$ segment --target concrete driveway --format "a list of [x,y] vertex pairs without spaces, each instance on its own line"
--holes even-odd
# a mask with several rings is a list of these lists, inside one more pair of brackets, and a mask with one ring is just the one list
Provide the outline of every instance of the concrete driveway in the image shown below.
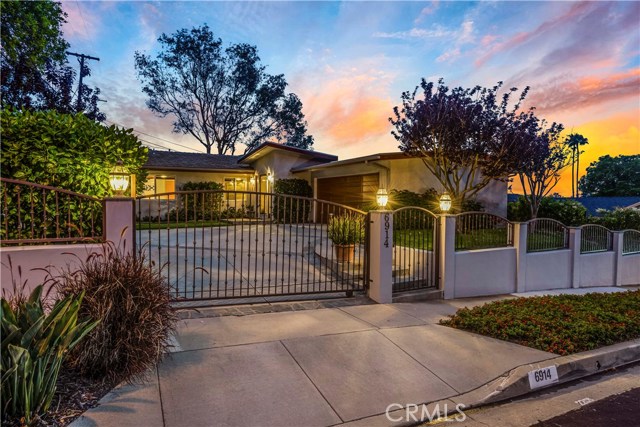
[[[549,359],[556,355],[437,325],[439,319],[455,312],[463,302],[458,300],[453,303],[441,301],[384,305],[367,305],[327,309],[184,320],[180,322],[175,350],[153,373],[149,385],[120,387],[110,394],[100,406],[87,412],[73,426],[152,426],[181,427],[185,425],[211,426],[327,426],[345,423],[352,426],[391,425],[384,415],[388,405],[444,401],[456,405],[447,399],[480,386],[519,365]],[[482,304],[488,300],[484,298],[464,300],[464,305]]]

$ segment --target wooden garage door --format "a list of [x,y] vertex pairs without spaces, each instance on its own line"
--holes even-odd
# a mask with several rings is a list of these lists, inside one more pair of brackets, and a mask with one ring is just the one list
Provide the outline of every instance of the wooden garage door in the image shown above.
[[317,184],[317,199],[324,200],[345,205],[359,209],[365,208],[375,202],[375,195],[379,186],[379,173],[371,174],[318,179]]

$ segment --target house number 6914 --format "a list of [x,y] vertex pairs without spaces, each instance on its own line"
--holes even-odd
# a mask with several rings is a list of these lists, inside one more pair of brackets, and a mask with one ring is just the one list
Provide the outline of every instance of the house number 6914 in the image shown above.
[[390,225],[389,214],[385,214],[384,216],[384,220],[385,238],[384,245],[387,249],[389,246],[389,231]]

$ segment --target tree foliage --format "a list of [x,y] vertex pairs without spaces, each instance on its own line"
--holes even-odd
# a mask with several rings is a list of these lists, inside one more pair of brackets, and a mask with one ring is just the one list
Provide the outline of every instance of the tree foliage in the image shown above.
[[526,96],[528,88],[521,92],[519,100],[510,108],[510,98],[517,89],[512,88],[499,98],[498,93],[502,85],[501,81],[492,88],[475,87],[470,89],[459,87],[450,90],[441,79],[436,85],[423,79],[413,92],[403,92],[402,97],[402,106],[394,108],[395,117],[389,118],[394,128],[392,134],[400,143],[400,149],[411,155],[419,156],[429,170],[458,203],[472,197],[493,180],[506,178],[515,172],[514,160],[521,151],[519,133],[524,122],[518,121],[519,104]]
[[137,178],[138,189],[142,190],[147,174],[141,168],[146,161],[148,149],[142,145],[131,129],[127,130],[113,126],[107,127],[89,119],[81,114],[61,114],[54,111],[39,112],[17,111],[2,109],[1,116],[2,139],[0,143],[2,176],[62,188],[84,194],[100,197],[110,195],[109,176],[112,167],[119,161]]
[[140,52],[135,52],[135,64],[143,91],[148,97],[147,106],[160,117],[174,116],[173,128],[174,132],[190,134],[205,146],[208,154],[215,145],[219,154],[234,153],[238,143],[245,144],[249,150],[263,142],[269,141],[302,148],[309,148],[313,143],[313,138],[308,135],[301,102],[295,94],[284,92],[287,84],[283,75],[269,75],[261,64],[256,47],[248,44],[234,44],[224,48],[221,39],[216,38],[208,26],[182,29],[171,35],[163,34],[158,40],[162,48],[155,58]]
[[543,198],[549,195],[560,179],[560,173],[569,163],[569,149],[565,140],[561,140],[560,135],[563,129],[562,125],[553,123],[547,128],[545,122],[540,120],[531,113],[521,116],[528,124],[522,127],[527,131],[520,133],[521,149],[514,154],[517,174],[523,189],[524,197],[530,209],[530,218],[536,218]]
[[572,197],[577,197],[576,190],[579,186],[579,176],[580,154],[584,153],[580,149],[581,146],[588,144],[588,139],[580,134],[573,133],[568,136],[566,142],[567,145],[571,151],[572,180]]
[[[78,110],[75,80],[78,74],[68,62],[66,50],[70,45],[63,39],[62,26],[66,21],[67,14],[62,10],[60,3],[49,0],[43,1],[30,1],[8,0],[0,2],[2,40],[1,59],[1,101],[3,107],[13,107],[18,109],[39,110],[53,109],[63,113],[83,112],[90,118],[101,121],[106,117],[97,107],[100,90],[83,84],[81,88],[81,108]],[[90,75],[90,68],[86,64],[81,71],[83,78]]]
[[640,196],[640,155],[622,155],[615,157],[606,155],[601,157],[587,168],[586,174],[580,179],[579,186],[581,192],[586,196]]

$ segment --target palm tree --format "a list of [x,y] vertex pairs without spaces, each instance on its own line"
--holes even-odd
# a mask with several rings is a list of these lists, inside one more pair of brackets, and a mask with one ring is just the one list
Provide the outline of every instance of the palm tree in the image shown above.
[[571,151],[572,179],[572,197],[579,197],[578,191],[579,167],[579,160],[580,154],[585,151],[580,151],[579,147],[588,144],[588,139],[583,136],[582,134],[573,133],[567,136],[566,145],[570,147]]

